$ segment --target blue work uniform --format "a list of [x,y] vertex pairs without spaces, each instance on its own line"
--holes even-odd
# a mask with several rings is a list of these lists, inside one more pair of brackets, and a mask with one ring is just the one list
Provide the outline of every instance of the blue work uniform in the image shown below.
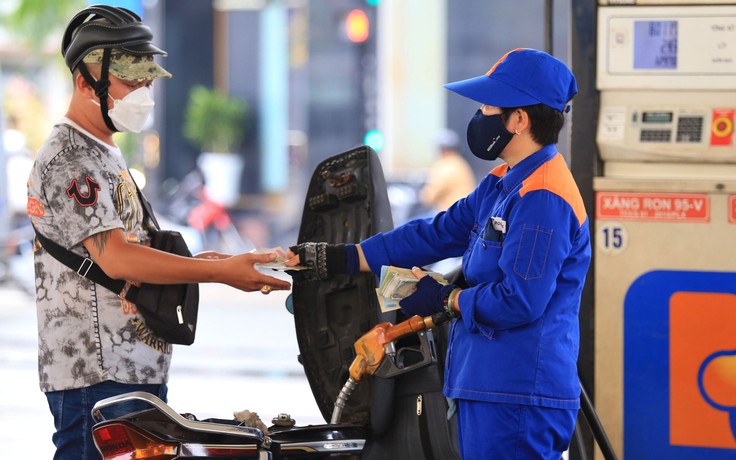
[[[496,167],[471,194],[431,219],[415,220],[386,233],[375,235],[360,244],[373,273],[379,273],[382,265],[421,266],[449,257],[463,256],[462,269],[469,287],[459,294],[460,317],[451,326],[447,352],[444,392],[446,396],[466,401],[509,404],[566,410],[574,415],[579,407],[580,390],[576,365],[579,347],[578,315],[581,295],[591,255],[588,219],[580,193],[564,160],[553,145],[547,145],[511,168],[504,164]],[[494,431],[489,418],[462,427],[460,437],[483,436]],[[575,417],[568,431],[571,438]],[[465,451],[464,458],[471,458],[472,454]]]

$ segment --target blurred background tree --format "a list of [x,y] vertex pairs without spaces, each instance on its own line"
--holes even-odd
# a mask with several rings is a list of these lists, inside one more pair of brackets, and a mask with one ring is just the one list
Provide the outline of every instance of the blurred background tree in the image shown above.
[[[2,18],[9,31],[37,51],[41,50],[49,37],[57,38],[69,19],[78,11],[87,6],[86,0],[16,0],[17,5],[15,9],[4,7],[11,12]],[[15,0],[2,0],[11,2]]]
[[9,129],[16,129],[24,135],[26,148],[33,152],[39,148],[54,121],[63,113],[69,87],[55,83],[67,75],[60,52],[61,37],[68,21],[76,12],[87,6],[87,0],[0,0],[0,28],[3,37],[0,61],[0,115],[4,123],[0,125]]

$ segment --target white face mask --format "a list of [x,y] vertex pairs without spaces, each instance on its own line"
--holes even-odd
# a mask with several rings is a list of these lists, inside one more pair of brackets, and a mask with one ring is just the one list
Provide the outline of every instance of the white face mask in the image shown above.
[[[154,107],[154,101],[151,94],[151,88],[144,86],[133,91],[120,100],[116,100],[111,95],[110,97],[114,102],[114,107],[108,110],[108,115],[112,121],[116,129],[121,132],[127,132],[140,133],[144,127]],[[100,104],[93,100],[96,105]]]

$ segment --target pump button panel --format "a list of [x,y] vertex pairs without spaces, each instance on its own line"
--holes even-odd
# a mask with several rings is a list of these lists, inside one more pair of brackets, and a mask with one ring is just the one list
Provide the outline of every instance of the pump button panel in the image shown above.
[[[736,116],[736,99],[732,93],[702,93],[698,94],[666,92],[619,92],[610,91],[602,93],[597,139],[600,154],[603,161],[646,161],[687,163],[691,162],[724,163],[736,164],[736,139],[734,135]],[[671,102],[681,100],[681,106],[676,106]]]
[[661,129],[658,130],[654,129],[642,129],[640,133],[640,142],[654,142],[667,143],[671,142],[672,132],[671,130],[667,130]]
[[701,143],[703,138],[702,133],[703,133],[704,119],[703,117],[695,116],[681,116],[678,120],[677,134],[676,143]]
[[[642,127],[639,134],[639,142],[672,143],[672,134],[674,128],[672,122],[675,117],[673,112],[656,112],[646,111],[641,113]],[[704,116],[681,116],[677,117],[677,123],[675,143],[702,143],[703,139]],[[632,118],[634,126],[636,124],[637,114],[635,112]]]

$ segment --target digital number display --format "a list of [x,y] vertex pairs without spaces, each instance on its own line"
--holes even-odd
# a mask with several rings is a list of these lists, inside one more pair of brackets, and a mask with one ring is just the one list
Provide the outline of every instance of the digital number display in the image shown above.
[[668,123],[672,122],[673,118],[673,112],[643,112],[642,117],[642,121],[645,123]]
[[678,25],[677,21],[634,21],[634,69],[639,69],[643,70],[652,69],[656,70],[663,69],[669,69],[673,70],[677,69],[678,29]]

